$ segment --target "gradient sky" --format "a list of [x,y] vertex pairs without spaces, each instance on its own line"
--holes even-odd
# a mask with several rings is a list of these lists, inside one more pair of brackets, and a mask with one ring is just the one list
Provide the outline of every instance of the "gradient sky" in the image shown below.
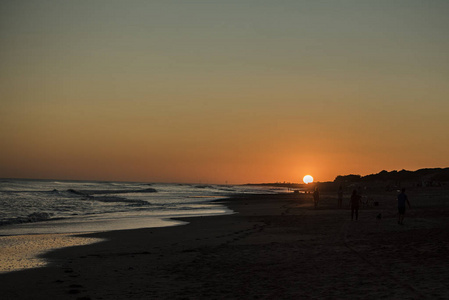
[[0,177],[163,182],[239,183],[284,181],[301,182],[304,175],[310,174],[318,181],[332,180],[338,175],[376,173],[380,171],[449,166],[449,0],[311,1],[233,1],[144,1],[126,0],[31,1],[1,0],[0,5]]

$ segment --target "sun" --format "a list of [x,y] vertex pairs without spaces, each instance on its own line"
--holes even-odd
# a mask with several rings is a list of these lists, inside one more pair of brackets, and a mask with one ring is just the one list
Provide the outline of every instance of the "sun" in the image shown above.
[[307,175],[303,177],[303,179],[304,183],[309,184],[307,183],[312,183],[313,181],[313,177],[311,175]]

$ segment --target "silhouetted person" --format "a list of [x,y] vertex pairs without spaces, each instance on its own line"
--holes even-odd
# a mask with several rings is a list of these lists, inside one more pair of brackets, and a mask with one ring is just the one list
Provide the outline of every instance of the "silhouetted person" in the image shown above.
[[410,209],[411,208],[410,203],[406,194],[405,193],[405,188],[402,188],[401,192],[398,196],[398,224],[403,224],[404,216],[405,216],[406,204],[406,202]]
[[351,196],[351,220],[353,220],[354,216],[354,212],[355,214],[355,219],[358,220],[358,214],[359,204],[361,200],[361,196],[357,194],[357,190],[354,189]]
[[314,192],[313,193],[314,204],[315,208],[317,208],[319,200],[319,192],[318,187],[316,187]]
[[341,185],[339,186],[338,195],[338,208],[342,208],[343,194],[343,189]]

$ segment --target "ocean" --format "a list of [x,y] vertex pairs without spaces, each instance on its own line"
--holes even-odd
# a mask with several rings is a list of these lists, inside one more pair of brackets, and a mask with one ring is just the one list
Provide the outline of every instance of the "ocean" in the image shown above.
[[207,216],[234,213],[217,201],[235,194],[248,193],[276,193],[280,190],[267,188],[241,185],[213,185],[119,182],[68,181],[40,180],[0,179],[0,236],[35,234],[68,233],[75,233],[181,225],[186,223],[172,218],[195,216]]

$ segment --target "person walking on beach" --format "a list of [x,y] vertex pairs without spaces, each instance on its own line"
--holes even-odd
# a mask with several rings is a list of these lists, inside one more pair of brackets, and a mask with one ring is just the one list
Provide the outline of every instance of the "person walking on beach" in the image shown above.
[[313,191],[314,207],[317,208],[319,200],[319,192],[318,187],[316,187],[314,193]]
[[355,218],[357,221],[358,219],[358,214],[359,204],[361,200],[361,196],[357,194],[357,190],[355,189],[354,189],[351,196],[351,220],[353,220],[354,219],[354,215],[355,213]]
[[339,186],[338,195],[338,208],[342,208],[343,194],[343,189],[341,185]]
[[398,196],[398,224],[403,225],[404,215],[405,217],[406,204],[407,202],[408,207],[411,208],[410,203],[406,194],[405,193],[405,188],[402,188],[401,192]]

